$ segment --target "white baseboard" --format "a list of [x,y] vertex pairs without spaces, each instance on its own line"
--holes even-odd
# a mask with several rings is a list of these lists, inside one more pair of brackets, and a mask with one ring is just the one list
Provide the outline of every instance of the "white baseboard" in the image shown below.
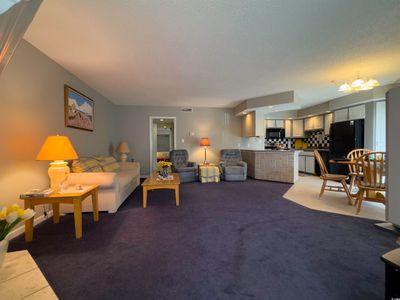
[[[25,227],[23,223],[22,222],[22,226],[19,226],[10,232],[7,237],[8,240],[12,239],[24,233],[25,231]],[[51,218],[53,214],[53,211],[51,210],[47,212],[47,216],[44,216],[44,214],[35,219],[34,220],[34,226],[41,223],[49,218]]]

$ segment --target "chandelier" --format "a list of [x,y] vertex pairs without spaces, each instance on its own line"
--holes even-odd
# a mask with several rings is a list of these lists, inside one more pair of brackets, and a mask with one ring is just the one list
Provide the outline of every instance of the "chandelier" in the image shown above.
[[358,78],[352,82],[350,84],[346,82],[339,86],[338,91],[343,92],[355,92],[367,90],[370,90],[378,86],[379,86],[379,82],[375,79],[371,78],[368,80],[364,81],[363,79]]

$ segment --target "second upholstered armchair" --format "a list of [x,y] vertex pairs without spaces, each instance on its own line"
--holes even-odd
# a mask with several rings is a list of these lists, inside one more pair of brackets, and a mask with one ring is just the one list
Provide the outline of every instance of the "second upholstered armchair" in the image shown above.
[[197,164],[194,162],[190,162],[188,161],[189,157],[187,150],[172,150],[170,153],[170,159],[172,163],[172,171],[180,174],[180,180],[182,183],[186,182],[190,182],[197,181]]
[[220,152],[221,157],[220,166],[222,170],[222,179],[229,181],[245,181],[247,178],[247,163],[242,160],[241,154],[240,150],[236,149],[222,149]]

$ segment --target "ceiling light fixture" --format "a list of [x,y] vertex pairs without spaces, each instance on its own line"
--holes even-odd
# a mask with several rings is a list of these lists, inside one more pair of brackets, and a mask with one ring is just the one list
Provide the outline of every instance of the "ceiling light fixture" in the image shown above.
[[379,82],[375,79],[371,78],[367,81],[364,80],[360,78],[357,78],[349,84],[348,82],[344,83],[339,86],[338,91],[343,92],[355,92],[367,90],[370,90],[378,86],[379,86]]

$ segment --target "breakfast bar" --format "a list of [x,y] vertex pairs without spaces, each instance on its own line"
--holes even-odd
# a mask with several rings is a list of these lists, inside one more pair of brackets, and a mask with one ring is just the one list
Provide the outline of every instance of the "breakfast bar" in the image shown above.
[[295,183],[298,179],[299,151],[293,150],[241,150],[242,158],[248,165],[248,176],[255,179],[272,181],[290,183]]

